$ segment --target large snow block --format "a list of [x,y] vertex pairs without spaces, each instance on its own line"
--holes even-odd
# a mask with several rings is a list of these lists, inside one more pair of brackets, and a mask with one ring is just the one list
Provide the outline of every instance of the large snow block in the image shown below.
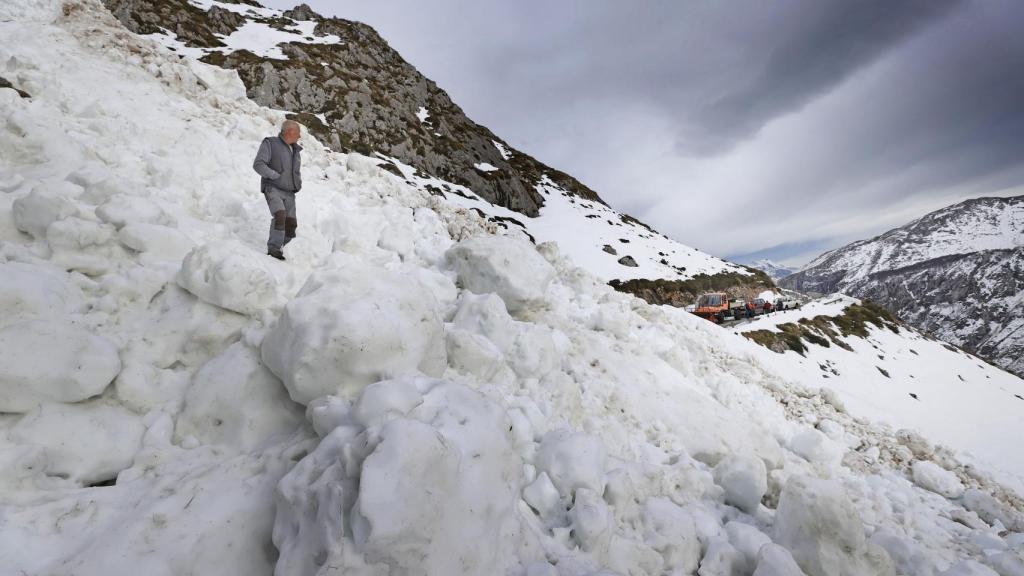
[[10,439],[18,443],[39,445],[45,447],[48,460],[47,474],[64,476],[84,484],[113,479],[121,471],[131,466],[134,456],[139,449],[146,429],[140,416],[120,407],[94,402],[80,404],[45,404],[25,416],[10,430]]
[[279,282],[271,267],[275,265],[267,256],[235,241],[209,243],[194,249],[185,256],[176,280],[178,284],[202,300],[220,307],[247,315],[256,315],[265,310],[283,304],[283,297],[279,291]]
[[154,223],[162,217],[164,213],[160,206],[148,198],[127,194],[116,194],[105,201],[94,210],[97,217],[104,222],[120,228],[131,223]]
[[25,263],[12,262],[0,264],[0,308],[3,312],[0,326],[23,320],[48,317],[61,317],[80,308],[82,300],[81,290],[66,281],[66,276],[63,272]]
[[441,376],[447,365],[444,332],[437,301],[432,292],[413,274],[364,265],[317,273],[309,279],[296,297],[287,304],[277,323],[264,340],[261,349],[263,361],[285,384],[293,400],[305,404],[320,396],[337,395],[350,399],[355,397],[368,385],[382,379],[419,372],[431,376]]
[[783,490],[775,518],[774,541],[788,549],[801,568],[810,576],[894,576],[895,570],[891,559],[881,547],[867,541],[860,516],[841,485],[833,481],[798,476],[790,479]]
[[121,243],[153,260],[181,260],[191,251],[195,244],[191,239],[177,229],[150,223],[130,223],[121,228],[118,234],[118,238]]
[[546,289],[555,275],[555,270],[527,240],[502,236],[478,236],[460,242],[446,252],[446,259],[456,272],[461,286],[477,294],[495,293],[503,299],[509,312],[515,313],[536,305],[543,301]]
[[203,443],[224,445],[246,452],[260,448],[270,439],[288,434],[302,424],[304,411],[289,399],[280,381],[262,365],[257,351],[242,343],[236,343],[198,370],[186,395],[184,409],[177,419],[175,433],[178,442],[190,436]]
[[714,481],[725,490],[725,502],[753,515],[758,509],[762,499],[767,491],[767,469],[763,461],[757,456],[742,454],[730,454],[718,463],[714,469]]
[[29,320],[5,326],[0,332],[0,346],[4,359],[0,364],[0,412],[25,412],[46,401],[76,402],[100,394],[122,369],[117,346],[105,338],[92,334],[84,329],[61,320]]
[[77,208],[74,201],[59,195],[44,193],[34,189],[31,193],[14,201],[12,205],[12,213],[16,227],[23,232],[27,233],[38,239],[46,239],[49,225],[69,217],[77,213]]
[[596,436],[559,429],[546,434],[539,448],[536,460],[537,469],[547,473],[559,493],[567,499],[579,489],[586,488],[599,494],[604,492],[605,481],[606,450],[602,441]]
[[965,488],[955,474],[942,468],[934,462],[922,460],[915,462],[912,466],[912,476],[914,483],[922,488],[949,498],[957,498],[963,495]]
[[354,422],[334,429],[280,481],[273,541],[280,552],[277,568],[279,574],[314,574],[328,564],[340,573],[431,575],[483,575],[512,573],[523,555],[543,556],[539,549],[530,547],[530,532],[521,524],[518,496],[522,486],[523,462],[511,444],[509,417],[503,408],[482,394],[464,386],[442,381],[406,378],[373,384],[358,402],[369,413],[358,419],[371,424],[365,429]]

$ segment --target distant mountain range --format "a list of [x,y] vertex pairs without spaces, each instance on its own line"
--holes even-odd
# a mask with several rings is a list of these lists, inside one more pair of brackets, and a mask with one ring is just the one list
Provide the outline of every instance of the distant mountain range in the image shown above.
[[781,286],[805,292],[825,294],[839,292],[874,301],[897,313],[905,321],[942,339],[988,359],[1009,371],[1024,376],[1024,196],[972,199],[939,210],[871,239],[857,242],[821,255],[802,270],[780,281]]
[[778,264],[769,259],[760,259],[749,264],[750,267],[763,271],[774,280],[779,280],[796,272],[799,268]]

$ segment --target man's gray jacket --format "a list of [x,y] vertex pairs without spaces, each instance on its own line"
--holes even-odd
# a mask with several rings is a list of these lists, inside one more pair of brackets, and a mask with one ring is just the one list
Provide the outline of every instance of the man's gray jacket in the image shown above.
[[300,154],[302,147],[297,144],[292,145],[291,150],[280,136],[266,137],[261,144],[253,164],[253,168],[261,177],[261,192],[265,194],[270,186],[288,192],[298,192],[302,185],[300,172],[301,164]]

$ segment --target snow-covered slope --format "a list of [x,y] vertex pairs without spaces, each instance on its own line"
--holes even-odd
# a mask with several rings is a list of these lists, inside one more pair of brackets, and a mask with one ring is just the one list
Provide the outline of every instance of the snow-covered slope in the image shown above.
[[401,173],[408,183],[481,211],[505,227],[517,227],[537,241],[557,240],[573,260],[603,280],[660,279],[685,280],[699,274],[735,273],[749,276],[748,270],[681,244],[606,205],[597,194],[568,175],[547,166],[502,141],[488,129],[469,120],[445,92],[411,66],[367,25],[319,15],[304,6],[284,12],[249,3],[234,3],[215,0],[183,0],[152,2],[105,0],[107,4],[126,25],[184,55],[239,71],[252,99],[265,105],[289,111],[338,152],[356,150],[382,159],[384,167]]
[[1005,198],[983,198],[966,201],[929,214],[915,221],[870,240],[858,242],[822,255],[805,268],[780,282],[783,287],[819,293],[843,292],[880,303],[914,326],[992,361],[1017,375],[1024,375],[1024,196]]
[[[868,308],[855,309],[862,304],[860,300],[840,294],[824,297],[806,304],[799,309],[763,316],[734,328],[741,333],[754,333],[764,330],[782,335],[781,325],[803,326],[813,337],[802,336],[803,352],[781,347],[781,352],[764,360],[794,380],[835,390],[851,412],[902,429],[916,430],[934,442],[939,442],[988,463],[987,467],[998,471],[1001,478],[1024,492],[1024,469],[1019,462],[1005,459],[1005,454],[1015,451],[1018,435],[1024,432],[1024,381],[1017,377],[979,358],[882,316],[873,316]],[[863,313],[863,318],[857,320],[857,312]],[[864,334],[855,332],[862,325]],[[835,333],[829,335],[821,326]]]
[[660,279],[685,280],[700,274],[713,275],[723,273],[751,275],[745,268],[699,251],[679,243],[635,220],[621,214],[601,203],[577,197],[549,179],[543,178],[535,187],[545,200],[538,216],[530,218],[488,202],[468,188],[417,174],[414,169],[393,158],[389,161],[395,165],[410,185],[427,192],[441,195],[455,204],[474,211],[513,234],[520,234],[534,242],[557,241],[561,250],[577,264],[601,280]]
[[[1012,574],[1024,543],[1021,501],[982,473],[969,471],[947,450],[923,445],[839,411],[833,395],[801,387],[762,361],[768,351],[672,307],[655,307],[614,290],[566,258],[554,244],[533,245],[456,204],[408,185],[365,156],[333,153],[307,137],[298,234],[282,263],[262,255],[267,213],[249,165],[256,145],[284,116],[248,101],[235,75],[186,60],[123,30],[96,1],[13,0],[0,5],[0,72],[28,97],[0,87],[0,295],[5,313],[0,322],[0,565],[6,573],[39,575],[408,574],[412,575],[807,574],[988,574],[980,563]],[[913,462],[894,456],[912,448]]]

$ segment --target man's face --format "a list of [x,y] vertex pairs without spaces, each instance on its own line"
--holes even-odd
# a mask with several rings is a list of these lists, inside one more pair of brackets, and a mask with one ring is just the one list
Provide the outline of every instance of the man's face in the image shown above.
[[290,127],[283,131],[282,138],[285,142],[289,144],[293,144],[297,143],[300,137],[300,129],[297,127]]

